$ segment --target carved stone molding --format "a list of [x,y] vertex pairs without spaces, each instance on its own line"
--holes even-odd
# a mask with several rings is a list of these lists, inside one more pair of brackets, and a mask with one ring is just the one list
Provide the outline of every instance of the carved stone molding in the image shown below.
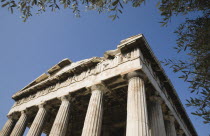
[[105,52],[104,54],[104,58],[108,59],[116,57],[114,56],[120,52],[118,49],[114,49],[116,50],[110,50]]
[[58,98],[62,101],[70,101],[71,100],[71,96],[69,95],[65,95]]
[[[101,73],[101,72],[106,70],[117,66],[122,63],[124,63],[131,60],[135,59],[139,57],[139,51],[136,49],[132,50],[134,51],[129,52],[124,55],[120,54],[114,54],[116,55],[112,58],[114,59],[109,59],[103,60],[102,58],[98,58],[96,57],[92,58],[85,62],[86,63],[96,63],[97,61],[97,65],[92,69],[85,70],[87,69],[82,70],[82,72],[73,74],[78,76],[69,77],[77,81],[80,80],[81,80],[90,75],[95,74]],[[58,81],[62,76],[65,72],[64,72],[59,75],[49,78],[49,79],[31,87],[16,93],[13,97],[15,99],[26,93],[33,92],[37,87],[46,86],[43,84],[46,84],[51,81]],[[67,71],[66,72],[66,73],[71,72],[77,71],[77,67],[79,67],[81,69],[83,66],[84,68],[86,64],[80,63],[82,64],[76,65],[77,66],[72,68]],[[84,76],[83,78],[80,76]]]
[[165,115],[164,118],[166,120],[170,120],[168,121],[174,122],[175,120],[175,118],[171,115]]
[[[115,110],[111,111],[109,108],[116,103],[117,99],[120,99],[118,107],[123,107],[126,111],[126,106],[125,104],[128,97],[128,93],[125,89],[130,87],[130,96],[132,96],[129,100],[131,107],[130,113],[137,113],[131,115],[138,115],[140,112],[146,115],[139,115],[139,117],[145,116],[141,120],[137,119],[132,122],[138,121],[141,125],[130,125],[130,135],[132,136],[134,127],[139,126],[141,127],[146,125],[146,127],[150,129],[147,121],[145,121],[149,113],[147,114],[147,108],[150,108],[155,105],[154,112],[152,113],[157,113],[159,108],[159,113],[163,113],[160,118],[157,114],[153,114],[153,118],[163,119],[160,121],[173,125],[173,130],[183,130],[186,135],[196,135],[196,132],[193,127],[180,100],[179,99],[173,86],[165,74],[159,62],[153,53],[143,35],[141,34],[127,39],[121,42],[117,49],[105,52],[104,57],[95,57],[72,63],[57,64],[48,70],[48,74],[46,73],[40,76],[14,95],[13,96],[15,103],[9,112],[8,117],[17,120],[24,114],[29,120],[28,125],[30,126],[35,113],[37,113],[37,109],[47,111],[49,108],[49,118],[44,132],[49,133],[55,117],[61,107],[62,103],[65,103],[63,110],[61,110],[58,122],[63,122],[68,119],[61,119],[65,116],[67,112],[72,111],[72,115],[68,115],[70,119],[75,115],[78,117],[74,119],[81,124],[82,117],[85,113],[85,109],[89,96],[101,96],[101,97],[94,97],[93,102],[94,104],[97,100],[97,99],[101,101],[98,105],[102,105],[102,98],[103,94],[105,99],[104,101],[105,105],[109,105],[103,109],[106,110],[109,109],[107,114],[110,112],[116,112]],[[120,110],[115,116],[108,114],[113,117],[119,116],[122,111]],[[69,110],[70,106],[72,102],[72,110]],[[145,106],[149,101],[151,105]],[[162,115],[166,115],[164,120]],[[81,121],[76,119],[81,117]],[[29,108],[33,114],[28,111]],[[105,122],[109,125],[109,121]],[[122,124],[121,127],[125,127],[125,123],[124,126]],[[94,113],[89,115],[94,116]],[[147,89],[149,85],[151,88]],[[127,116],[123,114],[124,115],[119,117]],[[57,130],[53,132],[58,132]]]
[[90,87],[91,92],[92,91],[99,90],[104,92],[108,92],[110,90],[102,83],[98,84],[96,84]]
[[41,108],[45,108],[46,102],[44,102],[39,105],[38,106],[39,110]]
[[145,74],[143,72],[137,71],[133,71],[131,72],[130,72],[123,76],[123,78],[127,79],[128,80],[132,79],[130,78],[138,77],[142,78],[145,82],[146,80],[147,79]]
[[28,115],[32,113],[32,111],[27,108],[26,109],[21,111],[20,113],[22,114],[20,115],[24,114]]
[[180,128],[177,132],[178,135],[181,136],[184,134],[184,131],[181,129]]
[[164,102],[162,98],[158,96],[150,96],[149,99],[151,102],[159,102],[157,103],[162,104]]
[[[20,96],[25,93],[28,93],[28,96],[20,99],[16,101],[15,105],[12,107],[15,107],[22,104],[23,103],[25,103],[29,101],[37,98],[48,94],[49,93],[54,92],[60,89],[68,86],[77,82],[79,82],[85,79],[90,76],[96,75],[100,73],[109,69],[111,69],[118,66],[119,65],[128,61],[134,60],[135,59],[139,57],[139,55],[138,50],[134,50],[124,55],[120,54],[118,54],[112,59],[105,60],[101,60],[94,68],[90,68],[84,71],[79,74],[73,74],[75,75],[68,78],[64,81],[60,83],[58,82],[46,88],[35,93],[33,93],[34,91],[32,90],[37,88],[35,87],[38,85],[32,86],[32,87],[22,91],[23,92],[19,92],[12,97],[15,98]],[[55,80],[53,76],[52,78],[48,79],[50,83],[50,80]],[[60,76],[58,75],[58,77],[62,77]],[[32,93],[34,94],[30,94],[30,92]],[[55,79],[58,80],[60,79]],[[43,81],[46,82],[48,81]]]
[[47,103],[48,102],[43,102],[40,104],[36,106],[40,109],[43,108],[48,111],[49,111],[50,107],[51,108]]
[[20,115],[19,116],[18,112],[14,112],[11,114],[7,115],[8,119],[17,120],[18,120],[18,119]]

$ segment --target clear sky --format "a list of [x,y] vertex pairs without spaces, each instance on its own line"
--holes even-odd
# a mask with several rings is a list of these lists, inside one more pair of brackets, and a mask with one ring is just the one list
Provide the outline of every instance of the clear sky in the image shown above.
[[[7,119],[6,116],[14,102],[11,98],[12,95],[19,90],[64,58],[68,58],[75,62],[84,59],[96,56],[103,56],[104,52],[111,49],[115,49],[120,40],[124,39],[136,34],[143,33],[148,41],[156,56],[159,60],[163,60],[165,58],[170,58],[185,57],[176,54],[175,50],[171,49],[175,46],[176,35],[173,33],[178,24],[183,21],[183,17],[179,17],[173,18],[171,23],[166,27],[162,27],[158,22],[162,21],[158,10],[156,7],[156,2],[150,1],[139,8],[133,8],[126,6],[123,11],[124,12],[117,21],[113,21],[104,14],[99,15],[95,12],[82,12],[81,18],[75,18],[71,10],[61,10],[54,13],[50,12],[37,16],[35,15],[24,24],[20,18],[18,13],[10,14],[6,8],[0,8],[0,60],[0,128],[2,128]],[[171,80],[183,104],[186,103],[185,99],[191,95],[187,90],[188,85],[178,78],[177,74],[172,73],[171,69],[164,67],[167,74]],[[193,109],[186,108],[195,128],[200,136],[207,136],[210,132],[209,125],[204,125],[201,119],[190,114]]]

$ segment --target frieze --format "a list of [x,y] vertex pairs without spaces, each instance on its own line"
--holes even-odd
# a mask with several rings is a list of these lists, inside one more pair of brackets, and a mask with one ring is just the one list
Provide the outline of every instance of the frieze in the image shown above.
[[20,105],[29,101],[37,98],[48,94],[48,93],[57,91],[59,89],[70,85],[74,83],[79,82],[90,76],[99,74],[100,73],[109,69],[111,69],[118,66],[119,65],[128,61],[130,61],[140,57],[140,53],[139,49],[134,49],[134,50],[125,54],[120,54],[120,53],[115,55],[114,59],[109,59],[103,60],[96,65],[96,67],[92,68],[82,72],[82,73],[72,76],[74,77],[69,77],[68,79],[63,82],[59,83],[56,83],[56,84],[49,87],[43,90],[36,92],[36,94],[32,94],[27,97],[25,97],[17,101],[16,102],[13,107]]
[[[69,92],[69,89],[73,88],[70,91],[75,91],[80,88],[80,83],[84,88],[86,84],[88,87],[92,86],[97,83],[101,80],[105,80],[122,73],[126,73],[133,70],[126,64],[133,64],[136,66],[132,69],[141,69],[146,73],[150,79],[151,83],[160,94],[165,101],[168,107],[174,114],[180,127],[185,131],[186,135],[190,135],[189,129],[195,136],[196,133],[179,99],[173,87],[164,72],[159,63],[156,59],[143,35],[138,35],[135,37],[129,38],[121,42],[117,49],[112,52],[107,53],[108,56],[103,58],[96,57],[89,59],[80,61],[61,69],[54,73],[45,80],[34,85],[32,85],[17,92],[13,97],[16,101],[16,107],[9,112],[11,113],[23,110],[25,107],[32,106],[36,103],[43,102],[45,98],[49,100],[54,98],[58,95],[62,95]],[[137,50],[127,53],[129,51],[135,47],[142,49],[142,53]],[[148,56],[148,60],[144,59],[143,55]],[[110,71],[111,75],[105,75]],[[96,77],[96,81],[91,81]],[[166,80],[168,85],[162,84],[166,82]],[[175,109],[179,105],[179,110]],[[59,94],[62,90],[64,93]],[[95,68],[89,68],[93,66]],[[37,94],[31,94],[35,92]],[[124,63],[128,61],[131,62]],[[85,82],[90,80],[90,82]],[[45,88],[47,86],[51,87]],[[92,75],[92,77],[88,77]],[[140,59],[136,58],[139,57]],[[39,98],[36,100],[34,99]]]

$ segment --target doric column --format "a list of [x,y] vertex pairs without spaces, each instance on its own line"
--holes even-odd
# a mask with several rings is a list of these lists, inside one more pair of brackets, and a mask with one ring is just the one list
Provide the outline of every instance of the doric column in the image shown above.
[[151,128],[151,136],[166,136],[164,121],[161,105],[162,104],[162,100],[161,98],[156,96],[152,96],[153,97],[150,97],[149,113],[149,116]]
[[0,136],[10,136],[11,133],[13,128],[14,128],[14,126],[16,122],[12,117],[13,116],[8,116],[8,120],[7,121],[0,132]]
[[184,135],[184,131],[180,129],[179,131],[178,129],[177,136],[183,136]]
[[126,132],[126,136],[149,136],[149,131],[148,122],[147,111],[146,94],[144,84],[143,75],[140,73],[136,72],[132,72],[126,75],[129,81],[128,86],[127,108],[127,117]]
[[82,134],[82,136],[100,136],[101,130],[102,121],[103,107],[102,108],[103,104],[103,86],[101,85],[96,85],[91,87],[92,92],[88,107],[84,123]]
[[38,106],[39,108],[38,112],[28,132],[27,136],[40,136],[42,132],[43,127],[45,119],[46,119],[47,111],[46,107],[44,107],[44,103]]
[[12,132],[10,136],[22,136],[26,128],[28,116],[26,115],[26,111],[21,111],[21,115]]
[[65,136],[68,124],[69,119],[70,107],[70,97],[68,96],[62,96],[61,98],[61,102],[62,101],[56,117],[51,130],[49,135],[52,136]]
[[171,116],[166,116],[165,118],[166,120],[165,121],[166,135],[167,136],[177,136],[175,126],[174,124],[175,118]]

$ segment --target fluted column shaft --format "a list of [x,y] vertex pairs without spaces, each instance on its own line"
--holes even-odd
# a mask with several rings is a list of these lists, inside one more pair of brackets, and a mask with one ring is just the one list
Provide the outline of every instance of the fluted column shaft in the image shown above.
[[127,117],[126,132],[126,136],[149,136],[149,130],[148,123],[147,110],[146,95],[145,91],[144,82],[142,78],[136,73],[132,72],[134,73],[129,73],[128,76],[129,81],[128,88],[127,107]]
[[166,134],[164,122],[162,110],[161,105],[162,101],[161,98],[157,97],[158,96],[154,96],[149,99],[151,100],[150,104],[149,109],[150,107],[149,113],[151,128],[151,136],[166,136]]
[[46,120],[47,111],[43,104],[39,105],[39,110],[29,130],[27,136],[39,136],[41,135],[44,124],[45,118]]
[[15,121],[11,118],[13,117],[8,117],[8,120],[7,121],[0,132],[0,136],[10,136],[10,132],[11,134],[13,127],[14,129]]
[[175,127],[174,122],[175,121],[174,117],[167,117],[167,119],[165,121],[166,132],[166,136],[177,136]]
[[65,96],[61,97],[61,100],[62,102],[59,109],[56,117],[51,130],[49,136],[65,136],[68,124],[69,119],[70,107],[70,103],[69,99],[70,100],[68,96]]
[[10,136],[22,136],[26,128],[28,116],[26,115],[26,111],[22,111],[21,114],[21,115],[12,132]]
[[102,121],[103,107],[102,108],[103,100],[103,94],[102,90],[96,89],[92,91],[92,94],[89,102],[88,109],[86,115],[84,124],[82,134],[82,136],[100,136],[101,130]]
[[183,136],[184,135],[184,131],[182,130],[178,130],[177,135],[178,136]]

